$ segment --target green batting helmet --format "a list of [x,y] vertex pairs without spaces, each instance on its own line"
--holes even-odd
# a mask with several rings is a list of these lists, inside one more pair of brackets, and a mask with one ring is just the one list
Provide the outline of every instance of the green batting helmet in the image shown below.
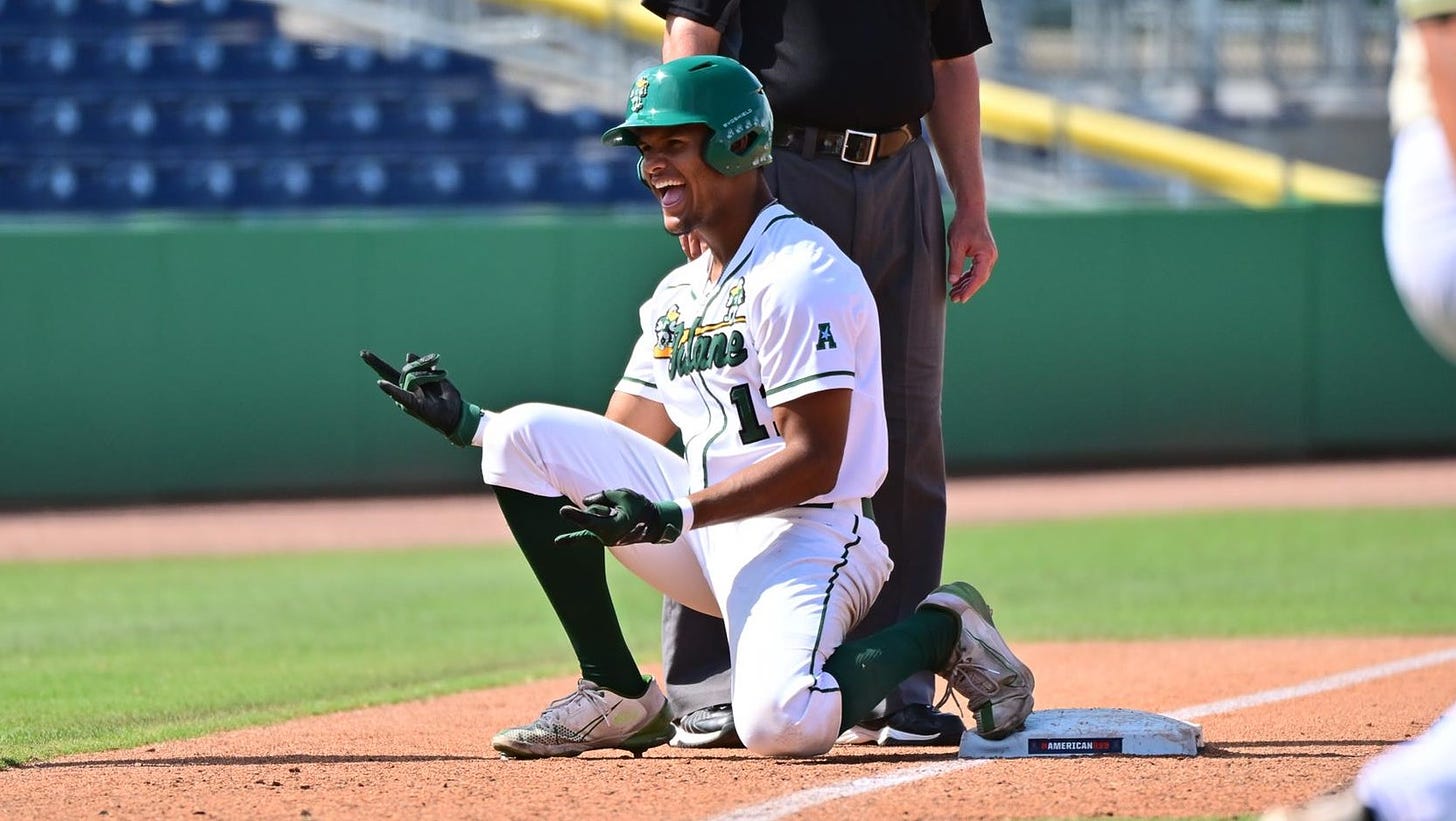
[[706,165],[729,177],[771,163],[773,118],[762,84],[748,69],[732,59],[719,56],[692,56],[674,60],[643,71],[637,78],[628,97],[624,122],[603,133],[602,142],[609,145],[636,145],[635,128],[703,124],[712,132],[702,151]]

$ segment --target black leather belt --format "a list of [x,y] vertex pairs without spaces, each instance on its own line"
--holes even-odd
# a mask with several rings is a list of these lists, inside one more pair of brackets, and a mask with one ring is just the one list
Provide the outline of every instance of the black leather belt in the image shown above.
[[805,503],[795,507],[806,508],[824,509],[847,508],[857,505],[862,516],[874,522],[874,515],[871,498],[866,497],[861,499],[856,503],[852,500],[830,503]]
[[920,125],[917,121],[887,132],[867,132],[850,129],[842,130],[819,129],[814,127],[784,126],[776,129],[774,143],[776,147],[797,151],[808,157],[819,155],[833,156],[848,164],[868,166],[878,159],[891,157],[920,136]]

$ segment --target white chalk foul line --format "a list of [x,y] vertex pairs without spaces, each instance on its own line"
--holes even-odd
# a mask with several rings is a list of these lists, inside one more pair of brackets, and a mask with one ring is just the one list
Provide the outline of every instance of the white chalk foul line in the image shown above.
[[[991,763],[989,759],[955,759],[916,766],[877,776],[857,778],[791,794],[715,816],[708,821],[774,821],[824,803],[885,789]],[[1321,693],[1450,662],[1456,661],[1456,647],[1337,674],[1286,687],[1271,689],[1233,698],[1182,708],[1167,714],[1184,721],[1222,714]]]

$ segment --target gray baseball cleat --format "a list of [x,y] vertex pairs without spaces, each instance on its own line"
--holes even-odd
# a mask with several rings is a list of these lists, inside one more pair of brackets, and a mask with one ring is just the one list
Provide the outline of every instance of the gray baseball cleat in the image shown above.
[[979,592],[967,582],[955,582],[937,587],[918,607],[935,607],[956,615],[961,623],[960,637],[944,668],[937,672],[947,679],[951,688],[965,698],[975,717],[977,734],[989,739],[1004,738],[1020,728],[1033,708],[1034,678],[1029,668],[1014,655],[994,626],[991,609]]
[[638,698],[628,698],[583,679],[578,681],[576,691],[551,703],[533,723],[503,730],[492,739],[492,746],[506,758],[572,757],[589,750],[610,749],[626,750],[639,758],[646,749],[666,744],[674,734],[670,712],[664,696],[655,682],[648,678],[648,690]]

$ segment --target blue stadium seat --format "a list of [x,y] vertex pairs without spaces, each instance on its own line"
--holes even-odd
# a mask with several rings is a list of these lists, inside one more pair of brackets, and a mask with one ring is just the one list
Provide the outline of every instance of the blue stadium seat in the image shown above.
[[118,79],[141,78],[152,70],[154,59],[152,43],[142,35],[124,34],[106,38],[101,44],[99,54],[100,69],[106,76]]
[[14,19],[48,23],[67,21],[75,17],[80,7],[80,0],[11,0],[10,6],[7,10],[7,16]]
[[29,114],[30,135],[37,141],[60,140],[73,140],[81,135],[85,121],[84,110],[79,100],[68,96],[59,97],[40,97],[32,104]]
[[29,208],[52,210],[73,207],[81,203],[82,197],[80,176],[76,168],[69,163],[60,161],[42,161],[23,171],[23,200]]
[[578,107],[567,112],[564,116],[565,122],[569,124],[571,132],[579,137],[599,138],[601,134],[621,121],[619,116],[611,116],[591,107]]
[[299,158],[275,158],[265,161],[251,177],[249,187],[252,198],[265,205],[305,205],[316,196],[313,170],[307,161]]
[[182,78],[211,78],[222,74],[228,56],[222,44],[216,39],[210,36],[203,35],[188,38],[168,48],[167,53],[169,67]]
[[454,104],[449,99],[432,95],[410,97],[403,102],[403,117],[402,130],[407,136],[437,139],[448,138],[455,133],[458,119]]
[[244,4],[231,2],[231,0],[184,0],[176,4],[177,10],[183,19],[198,22],[210,22],[234,18],[235,7]]
[[476,123],[483,139],[511,143],[525,142],[538,138],[537,126],[542,118],[539,110],[529,99],[516,95],[509,95],[493,99],[488,99],[479,104],[476,113]]
[[67,78],[78,71],[80,59],[80,51],[76,42],[69,37],[61,35],[36,37],[27,40],[22,50],[20,70],[29,79],[52,79]]
[[247,48],[245,59],[246,66],[253,75],[267,77],[285,77],[299,73],[306,51],[299,46],[297,42],[282,36],[275,36],[250,44]]
[[330,202],[339,205],[374,205],[389,195],[391,182],[388,168],[382,160],[372,157],[351,157],[338,162],[332,170],[330,178]]
[[203,23],[209,23],[221,21],[270,20],[276,16],[274,8],[271,4],[264,2],[254,2],[250,0],[184,0],[176,4],[182,18],[186,20]]
[[232,114],[226,99],[213,95],[205,95],[186,98],[178,108],[178,120],[179,132],[185,140],[200,142],[214,142],[230,139],[232,130]]
[[483,198],[489,203],[523,203],[539,201],[542,197],[543,168],[541,160],[531,154],[506,154],[487,162],[483,172]]
[[417,44],[408,53],[402,62],[410,70],[423,76],[439,76],[451,73],[457,66],[458,62],[453,51],[433,44]]
[[252,139],[263,142],[284,141],[300,139],[307,131],[310,119],[309,110],[300,98],[289,95],[259,97],[251,102],[251,115],[248,119],[248,132]]
[[320,73],[337,77],[364,78],[372,76],[382,63],[376,50],[367,46],[355,44],[338,46],[322,46],[314,49],[313,57]]
[[406,165],[403,184],[400,188],[398,200],[405,204],[435,204],[457,202],[467,199],[470,180],[464,162],[450,157],[434,157],[411,161]]
[[170,182],[171,194],[177,204],[190,208],[212,208],[232,204],[237,188],[237,176],[235,167],[226,160],[214,158],[187,161],[173,172],[173,178]]
[[80,5],[78,16],[84,20],[111,25],[124,24],[145,20],[153,10],[151,0],[84,0]]
[[[619,160],[602,156],[576,156],[566,155],[553,165],[552,183],[550,189],[565,204],[599,204],[626,199],[626,193],[640,193],[643,203],[647,202],[647,197],[636,178],[635,160],[631,163],[629,177],[627,164]],[[630,182],[636,190],[629,189],[624,181]]]
[[150,140],[157,135],[159,123],[159,114],[155,105],[146,97],[123,97],[106,104],[104,116],[105,135],[114,140],[128,142],[142,142]]
[[381,131],[383,124],[383,116],[380,103],[374,96],[363,94],[352,94],[340,97],[330,102],[327,118],[327,124],[331,133],[339,138],[350,139],[365,138],[375,136]]
[[124,160],[105,164],[98,172],[98,204],[112,209],[131,210],[153,206],[158,190],[158,176],[152,163],[142,160]]

